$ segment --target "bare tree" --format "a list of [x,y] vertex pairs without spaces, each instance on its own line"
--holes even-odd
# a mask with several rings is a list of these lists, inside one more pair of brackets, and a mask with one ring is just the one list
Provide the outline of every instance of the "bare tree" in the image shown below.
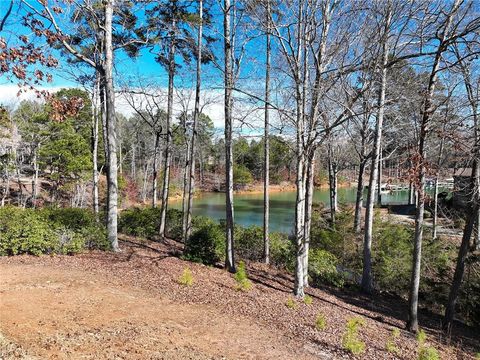
[[233,195],[233,149],[232,136],[233,120],[232,116],[233,98],[233,76],[232,27],[233,6],[229,0],[224,0],[223,7],[224,25],[224,83],[225,88],[224,101],[225,123],[225,164],[226,180],[225,184],[226,188],[226,257],[225,266],[231,272],[235,272],[234,249],[234,218]]
[[188,195],[186,213],[183,214],[186,218],[184,228],[184,239],[186,243],[190,236],[192,229],[193,196],[194,195],[195,177],[195,144],[197,133],[198,122],[200,114],[200,105],[201,83],[202,49],[203,25],[203,0],[199,0],[198,5],[198,23],[197,46],[197,50],[196,79],[195,100],[193,117],[192,132],[190,143],[190,151],[187,168],[188,170]]
[[455,42],[459,36],[463,36],[467,34],[480,26],[480,22],[476,19],[463,25],[464,13],[471,6],[467,3],[462,10],[462,14],[457,19],[457,15],[463,3],[461,0],[457,0],[448,8],[443,8],[442,12],[444,16],[435,32],[439,34],[438,39],[438,44],[435,48],[435,52],[429,76],[427,88],[424,97],[420,126],[419,140],[415,162],[418,163],[415,181],[418,201],[415,219],[415,228],[413,262],[409,298],[409,311],[407,325],[408,330],[414,332],[418,331],[418,295],[420,279],[424,217],[425,197],[426,155],[426,142],[429,130],[428,127],[431,119],[436,109],[433,98],[438,78],[439,72],[443,70],[441,66],[442,60],[444,53],[448,50],[448,46]]

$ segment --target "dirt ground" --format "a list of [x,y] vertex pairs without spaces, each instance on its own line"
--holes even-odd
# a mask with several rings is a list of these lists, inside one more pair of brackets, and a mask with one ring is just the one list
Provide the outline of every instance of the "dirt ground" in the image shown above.
[[[373,307],[371,301],[317,289],[308,290],[314,304],[308,305],[298,302],[293,310],[284,305],[291,296],[292,279],[286,274],[259,264],[248,264],[249,273],[254,285],[248,293],[237,291],[231,275],[221,269],[186,262],[178,258],[178,245],[143,242],[130,239],[122,244],[123,251],[119,254],[96,252],[89,252],[75,256],[20,256],[0,259],[0,359],[287,359],[327,359],[354,358],[340,346],[346,320],[354,316],[360,316],[367,322],[359,337],[366,343],[366,352],[359,358],[370,359],[414,359],[417,351],[413,336],[403,331],[397,342],[398,352],[393,354],[385,350],[385,343],[394,327],[401,328],[403,320],[396,314],[402,310],[391,307],[388,301],[378,301]],[[424,317],[423,322],[429,335],[430,342],[441,351],[442,359],[473,359],[473,345],[478,332],[462,328],[462,337],[455,343],[446,344]],[[190,287],[179,285],[178,280],[186,266],[192,270],[195,283]],[[314,322],[318,313],[324,314],[328,327],[322,332],[315,330]]]
[[1,264],[0,269],[2,283],[0,287],[1,299],[1,332],[5,338],[14,340],[27,354],[44,358],[70,359],[74,358],[91,359],[105,358],[112,359],[202,359],[246,358],[285,359],[303,357],[298,351],[294,351],[281,334],[272,332],[248,321],[230,317],[210,306],[177,304],[162,297],[149,294],[141,289],[127,286],[119,287],[87,272],[69,269],[61,270],[46,266],[15,264],[7,265]]

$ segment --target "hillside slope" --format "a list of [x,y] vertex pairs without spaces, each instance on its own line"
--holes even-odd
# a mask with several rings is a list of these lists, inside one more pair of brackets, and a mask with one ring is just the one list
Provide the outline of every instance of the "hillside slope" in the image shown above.
[[[184,359],[330,359],[353,358],[376,359],[415,359],[417,350],[415,338],[404,330],[396,341],[397,355],[384,349],[393,328],[403,328],[404,305],[397,299],[383,297],[375,301],[350,293],[324,289],[309,289],[308,293],[314,299],[312,304],[297,303],[294,309],[288,308],[285,303],[291,298],[292,278],[283,272],[258,264],[249,263],[247,268],[254,287],[248,292],[237,291],[235,282],[230,274],[221,269],[190,263],[177,258],[180,251],[177,243],[162,244],[123,238],[121,253],[88,252],[74,256],[22,256],[0,259],[0,358],[47,358]],[[462,335],[448,346],[441,342],[441,333],[436,329],[439,319],[425,314],[420,319],[429,336],[429,344],[440,350],[442,359],[464,359],[473,358],[475,342],[480,334],[471,329],[458,326],[455,331]],[[359,332],[360,339],[366,343],[366,350],[362,355],[354,357],[343,349],[342,342],[346,321],[353,317],[362,317],[367,324]],[[186,266],[192,269],[194,286],[188,287],[179,284],[178,280]],[[315,319],[320,312],[327,320],[326,330],[315,330]]]

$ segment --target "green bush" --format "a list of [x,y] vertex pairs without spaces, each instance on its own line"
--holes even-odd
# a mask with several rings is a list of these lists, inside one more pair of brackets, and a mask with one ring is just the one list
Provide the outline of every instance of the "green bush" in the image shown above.
[[192,286],[194,281],[192,272],[191,271],[188,267],[186,267],[183,272],[180,278],[179,279],[179,284],[189,287]]
[[[145,208],[133,208],[121,211],[119,218],[118,227],[120,232],[131,236],[144,237],[148,239],[156,239],[159,235],[161,212],[160,208],[147,207]],[[180,240],[182,236],[182,211],[175,209],[167,209],[165,235],[171,239]]]
[[420,329],[417,335],[418,349],[418,360],[439,360],[440,358],[438,352],[434,347],[430,347],[426,345],[426,342],[427,338],[426,333],[422,330]]
[[251,289],[252,284],[248,277],[245,266],[245,263],[241,260],[237,267],[237,270],[234,276],[235,281],[236,279],[237,285],[237,290],[243,291],[247,291]]
[[289,271],[293,271],[295,267],[295,257],[296,259],[295,246],[293,240],[289,239],[287,235],[279,233],[270,233],[269,239],[270,241],[270,263],[277,267],[283,268]]
[[376,284],[380,289],[402,293],[409,287],[411,272],[412,246],[413,230],[404,225],[383,222],[376,224],[374,231],[373,260],[373,272]]
[[225,255],[225,234],[221,226],[212,220],[206,220],[202,219],[200,227],[196,228],[188,240],[186,246],[184,254],[184,258],[188,260],[202,263],[208,265],[213,265],[223,259]]
[[[109,245],[106,238],[105,232],[100,225],[90,221],[86,210],[58,209],[48,209],[44,210],[24,209],[12,207],[0,208],[0,255],[8,255],[27,254],[36,255],[56,253],[61,254],[73,254],[82,251],[85,247],[92,248],[108,249]],[[78,214],[78,220],[74,217]]]
[[118,224],[119,231],[125,234],[133,236],[144,237],[150,239],[158,236],[160,224],[160,216],[161,212],[159,208],[135,208],[124,210],[120,214]]
[[321,331],[325,330],[325,329],[327,325],[327,321],[325,315],[322,313],[318,313],[318,314],[315,321],[315,326],[316,330]]
[[47,208],[39,210],[39,214],[48,222],[52,224],[52,226],[61,230],[63,229],[75,233],[76,243],[78,244],[74,247],[80,249],[80,243],[82,243],[81,249],[82,248],[105,250],[111,249],[111,245],[108,241],[105,227],[103,222],[97,222],[93,211],[89,209],[75,208]]
[[399,350],[396,344],[397,341],[400,336],[400,330],[396,328],[394,328],[391,333],[386,343],[385,348],[387,352],[397,355],[399,352]]
[[52,253],[59,248],[59,238],[54,230],[39,214],[32,210],[28,209],[27,210],[13,207],[0,208],[0,255],[11,255],[26,254],[39,255],[45,253]]
[[46,209],[39,210],[42,216],[44,216],[48,221],[53,223],[75,231],[85,228],[89,227],[93,227],[97,225],[97,223],[93,211],[81,208],[44,208]]
[[168,238],[176,240],[181,240],[183,235],[183,214],[181,210],[175,209],[168,209],[166,216],[166,223],[165,234]]
[[293,310],[297,308],[297,303],[294,298],[290,297],[289,297],[286,302],[285,304],[287,307],[288,308]]
[[337,267],[338,263],[338,259],[332,254],[327,251],[319,249],[315,249],[309,251],[309,273],[312,279],[313,283],[317,285],[321,284],[325,284],[332,285],[338,287],[342,287],[344,284],[344,278],[342,274],[338,272]]
[[263,228],[259,226],[252,226],[245,228],[239,226],[235,226],[235,230],[234,234],[236,255],[243,259],[248,259],[254,261],[261,261],[264,256],[264,247],[263,232]]
[[362,353],[365,349],[365,343],[358,339],[358,334],[360,327],[364,326],[365,323],[364,320],[358,317],[348,320],[346,327],[346,331],[342,338],[342,344],[344,349],[354,354],[358,354]]

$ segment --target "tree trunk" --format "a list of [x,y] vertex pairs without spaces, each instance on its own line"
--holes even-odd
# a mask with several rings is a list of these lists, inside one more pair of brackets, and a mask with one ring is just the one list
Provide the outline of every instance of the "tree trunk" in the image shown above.
[[438,191],[439,185],[438,187],[439,172],[441,164],[443,153],[444,141],[444,137],[442,137],[438,156],[437,167],[437,171],[434,182],[433,206],[433,217],[432,234],[432,238],[435,239],[437,238],[437,230],[438,208]]
[[132,143],[131,154],[131,175],[132,179],[136,180],[136,144],[134,143]]
[[423,234],[424,207],[425,205],[425,182],[426,170],[425,157],[426,155],[425,142],[427,134],[427,126],[435,110],[432,101],[438,76],[438,72],[442,55],[446,48],[444,43],[451,24],[452,19],[459,6],[461,0],[455,0],[451,11],[448,15],[445,24],[436,53],[429,79],[428,88],[426,92],[420,129],[419,139],[418,154],[420,163],[416,181],[417,181],[417,207],[415,221],[415,230],[412,272],[409,299],[409,314],[407,322],[407,329],[412,332],[418,331],[418,295],[421,271],[421,258]]
[[142,197],[142,202],[145,203],[146,203],[147,193],[147,186],[149,169],[149,165],[150,165],[149,161],[146,161],[144,168],[143,178]]
[[356,234],[360,233],[361,229],[362,208],[363,206],[363,192],[364,182],[363,178],[365,170],[366,160],[362,158],[359,165],[359,170],[357,183],[356,200],[355,205],[354,226],[354,230]]
[[157,130],[155,133],[154,148],[153,164],[152,166],[153,170],[152,183],[152,207],[155,208],[157,207],[157,199],[158,169],[158,158],[157,160],[160,140],[160,134]]
[[167,134],[165,148],[164,171],[163,178],[161,214],[159,233],[162,238],[165,238],[166,218],[168,203],[170,173],[171,157],[171,147],[172,137],[171,126],[173,115],[174,78],[175,72],[175,30],[176,25],[175,18],[172,22],[171,42],[169,51],[168,82],[167,118],[166,127]]
[[309,248],[311,228],[312,218],[313,199],[314,189],[314,182],[315,160],[315,152],[310,157],[307,165],[306,186],[305,187],[306,192],[305,197],[306,200],[305,205],[305,235],[304,246],[303,269],[303,282],[305,287],[309,287],[308,276],[308,270]]
[[465,263],[468,253],[470,241],[474,228],[474,226],[479,209],[478,203],[473,206],[469,212],[463,234],[461,246],[460,246],[454,275],[449,294],[448,302],[446,306],[445,315],[443,321],[443,329],[449,332],[454,318],[456,300],[457,300],[465,269]]
[[[387,75],[387,66],[389,54],[389,48],[388,39],[392,14],[391,3],[388,2],[383,36],[382,53],[381,78],[380,89],[378,99],[378,109],[374,140],[370,173],[369,184],[366,207],[364,236],[363,259],[363,267],[361,285],[362,291],[368,294],[373,293],[372,263],[371,256],[372,237],[373,233],[374,203],[376,182],[378,175],[378,170],[380,158],[380,151],[382,135],[385,106],[385,102]],[[380,187],[376,190],[380,193]]]
[[195,183],[195,142],[197,134],[197,129],[200,112],[201,77],[202,42],[203,30],[203,0],[199,0],[198,8],[199,20],[197,46],[196,90],[195,95],[195,102],[193,120],[191,141],[190,150],[190,163],[188,181],[188,196],[186,216],[186,224],[184,236],[185,242],[187,242],[191,234],[192,230],[193,204],[193,199]]
[[99,82],[101,81],[98,72],[97,74],[97,78],[94,85],[92,97],[92,162],[93,166],[92,173],[92,204],[94,213],[97,221],[99,220],[98,216],[99,212],[99,194],[98,185],[99,181],[98,166],[98,117],[99,113],[97,100],[99,95]]
[[187,218],[188,198],[189,177],[190,173],[189,174],[190,162],[190,150],[191,142],[187,133],[187,125],[185,122],[185,138],[186,146],[184,167],[183,178],[183,185],[182,208],[182,240],[186,243]]
[[98,185],[99,181],[98,166],[98,113],[96,107],[96,103],[93,107],[92,122],[92,157],[93,169],[92,180],[92,193],[93,199],[92,197],[93,207],[94,213],[98,221],[99,205],[99,194]]
[[378,206],[381,206],[382,200],[382,193],[381,195],[382,184],[383,160],[382,147],[381,142],[382,138],[380,136],[380,144],[378,162],[378,166],[377,187],[377,193],[376,191],[377,198],[377,202]]
[[226,256],[225,267],[231,272],[235,272],[234,253],[234,218],[233,195],[233,154],[232,131],[233,122],[232,115],[233,97],[232,99],[233,77],[233,73],[232,62],[233,58],[232,49],[231,28],[232,6],[230,0],[224,0],[224,45],[225,67],[224,73],[225,91],[225,156],[226,186]]
[[328,151],[327,149],[328,155],[328,167],[329,189],[330,215],[332,226],[335,226],[336,216],[337,206],[336,208],[335,188],[334,161],[333,157],[332,144],[331,145],[332,139],[329,137],[327,137],[329,142],[327,146],[328,146]]
[[38,194],[38,183],[39,171],[39,167],[37,159],[37,149],[34,150],[33,160],[33,164],[34,172],[32,182],[32,205],[35,209],[37,200]]
[[270,164],[269,149],[270,144],[269,137],[269,114],[270,90],[271,50],[270,27],[270,0],[266,0],[266,20],[267,24],[266,39],[266,61],[265,84],[265,102],[264,137],[264,199],[263,229],[264,251],[264,260],[267,265],[270,261],[269,225],[269,191],[270,173],[269,168]]
[[108,200],[107,223],[107,230],[108,238],[111,244],[113,251],[121,251],[118,244],[117,231],[118,199],[117,164],[117,139],[116,135],[115,98],[113,79],[113,58],[112,35],[112,29],[113,7],[114,0],[105,0],[105,75],[106,81],[105,85],[106,105],[106,110],[108,149]]

